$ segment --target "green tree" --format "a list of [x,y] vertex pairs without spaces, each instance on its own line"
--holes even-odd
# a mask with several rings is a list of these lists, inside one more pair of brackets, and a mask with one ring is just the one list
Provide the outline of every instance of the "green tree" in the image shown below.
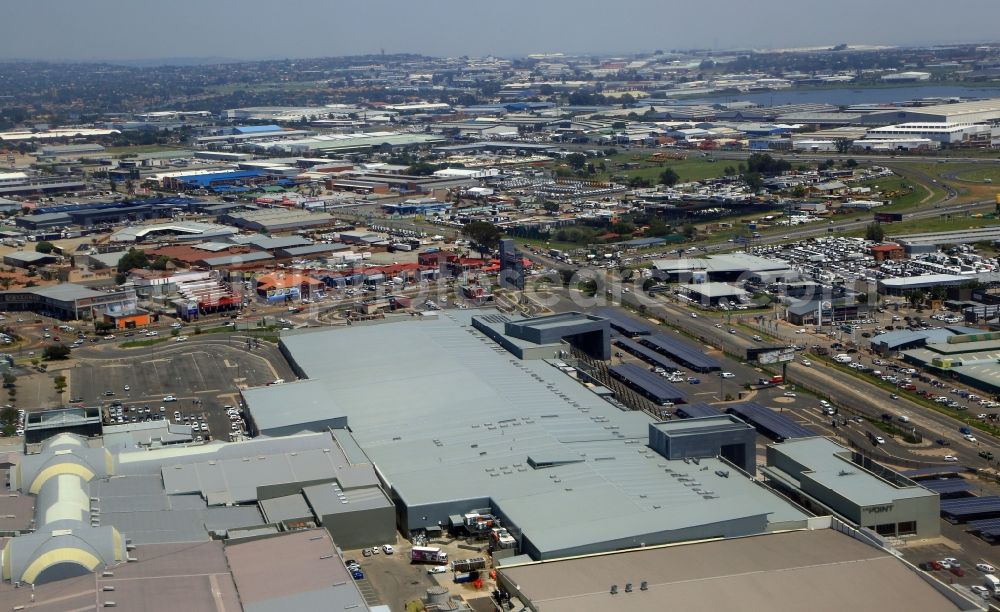
[[560,210],[560,206],[557,202],[551,201],[545,201],[542,206],[545,211],[552,213],[556,213]]
[[587,160],[586,156],[580,153],[572,153],[566,157],[566,161],[573,169],[578,171],[582,169],[586,164]]
[[483,221],[474,221],[462,227],[462,234],[474,242],[481,255],[498,247],[501,234],[500,229],[496,226],[489,222]]
[[697,230],[693,224],[685,224],[682,228],[681,232],[686,239],[693,239],[697,234]]
[[849,158],[844,162],[844,166],[851,169],[855,168],[858,166],[858,162],[853,158]]
[[71,352],[70,348],[64,344],[57,344],[55,345],[50,345],[45,347],[42,354],[42,358],[45,360],[60,360],[67,359]]
[[54,244],[48,241],[39,241],[35,247],[35,251],[44,254],[48,254],[52,253],[55,248]]
[[4,407],[0,412],[0,423],[7,425],[16,424],[18,417],[18,413],[16,409],[12,408]]
[[753,193],[758,193],[764,188],[763,178],[759,172],[746,172],[741,176],[742,180]]
[[853,140],[846,138],[839,138],[834,141],[834,143],[838,153],[844,154],[849,152],[853,146]]
[[7,371],[4,372],[2,377],[3,383],[3,387],[6,388],[13,387],[16,383],[17,378],[12,372]]
[[95,320],[94,325],[96,333],[100,334],[104,334],[115,329],[115,324],[101,320]]
[[659,178],[660,184],[670,187],[674,186],[679,182],[680,178],[676,171],[671,168],[667,168],[660,174]]
[[128,252],[120,258],[117,266],[119,273],[124,273],[133,269],[146,268],[149,264],[148,258],[142,250],[138,250],[134,248],[130,248]]
[[867,225],[865,231],[865,238],[870,241],[877,242],[883,242],[885,234],[884,229],[879,222],[872,222]]
[[170,263],[170,259],[162,254],[150,265],[150,269],[162,271],[167,270],[168,264]]

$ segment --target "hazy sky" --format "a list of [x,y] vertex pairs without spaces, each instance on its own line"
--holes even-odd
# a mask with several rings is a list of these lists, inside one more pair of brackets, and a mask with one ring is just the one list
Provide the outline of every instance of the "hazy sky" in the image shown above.
[[1000,1],[992,0],[672,0],[150,0],[4,0],[0,58],[92,60],[199,57],[256,58],[315,57],[379,52],[414,52],[432,55],[520,55],[536,52],[621,52],[678,48],[775,48],[845,43],[892,44],[987,41],[1000,39]]

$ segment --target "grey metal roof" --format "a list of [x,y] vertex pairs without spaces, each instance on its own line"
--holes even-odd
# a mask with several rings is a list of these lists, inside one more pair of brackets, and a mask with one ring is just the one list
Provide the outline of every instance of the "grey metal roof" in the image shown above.
[[282,248],[288,248],[309,245],[313,244],[313,241],[299,236],[285,236],[271,237],[259,235],[251,235],[247,236],[236,236],[230,240],[235,243],[249,245],[264,250],[270,250]]
[[169,494],[197,494],[207,499],[211,504],[252,502],[257,500],[257,488],[268,485],[330,481],[336,479],[348,486],[358,486],[358,483],[377,484],[377,480],[371,466],[352,466],[333,444],[328,448],[269,455],[255,455],[232,459],[214,460],[183,465],[164,466],[162,470],[164,487]]
[[82,299],[103,296],[108,294],[71,283],[60,283],[60,284],[41,287],[35,287],[2,292],[6,294],[21,293],[30,293],[56,300],[70,302]]
[[269,260],[275,258],[270,253],[264,252],[253,252],[234,255],[206,258],[202,260],[205,264],[210,266],[227,265],[235,265],[252,262]]
[[[801,477],[815,482],[825,490],[835,491],[839,495],[862,507],[892,502],[893,500],[936,496],[936,495],[913,482],[913,486],[898,486],[864,469],[850,460],[850,451],[826,438],[813,437],[769,445],[769,451],[782,454],[804,468]],[[798,480],[801,475],[791,474],[791,478]],[[768,467],[770,471],[776,468]]]
[[260,501],[259,505],[266,521],[270,523],[275,523],[290,520],[305,518],[314,516],[312,510],[301,493],[295,493],[297,494],[278,497]]
[[[404,504],[410,507],[440,508],[448,503],[480,507],[490,501],[535,543],[551,551],[589,545],[601,547],[623,538],[639,538],[693,525],[767,515],[774,521],[803,519],[801,512],[745,479],[711,477],[712,472],[725,466],[714,460],[701,462],[710,467],[704,485],[717,496],[707,500],[663,473],[666,466],[692,472],[685,463],[669,461],[647,448],[649,416],[619,410],[547,362],[517,360],[471,327],[471,317],[485,311],[445,311],[436,319],[423,318],[398,322],[285,335],[280,342],[299,368],[317,383],[298,387],[296,393],[313,394],[329,416],[346,415],[351,432]],[[245,395],[253,413],[281,411],[289,399],[280,392],[291,385],[280,385],[278,390]],[[545,469],[529,468],[527,458],[532,454],[572,456],[584,461]]]
[[41,261],[58,259],[57,255],[48,254],[34,251],[16,251],[12,252],[4,253],[3,257],[16,261],[29,264],[33,264]]
[[303,488],[303,495],[318,517],[362,510],[395,507],[380,488],[374,485],[362,488],[348,489],[343,488],[337,483],[327,483]]

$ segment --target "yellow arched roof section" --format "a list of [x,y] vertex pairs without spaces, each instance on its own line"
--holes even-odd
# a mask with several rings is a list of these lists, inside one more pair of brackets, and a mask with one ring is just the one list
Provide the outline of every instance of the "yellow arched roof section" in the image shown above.
[[20,579],[22,581],[33,585],[37,578],[42,572],[50,567],[59,563],[75,563],[84,567],[89,571],[94,571],[101,562],[96,556],[89,552],[78,548],[61,548],[44,553],[34,560],[25,570]]
[[11,555],[11,541],[8,541],[3,551],[3,556],[2,573],[0,573],[3,580],[11,581],[12,566]]
[[55,476],[74,474],[78,476],[86,482],[94,478],[95,474],[88,468],[79,464],[70,462],[63,462],[48,467],[43,470],[36,476],[29,489],[29,492],[37,495],[46,481]]

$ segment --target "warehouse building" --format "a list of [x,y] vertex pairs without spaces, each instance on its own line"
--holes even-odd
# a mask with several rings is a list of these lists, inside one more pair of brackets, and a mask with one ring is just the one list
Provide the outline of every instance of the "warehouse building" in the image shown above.
[[1000,332],[989,332],[967,333],[971,331],[960,329],[961,333],[942,338],[935,338],[926,342],[924,346],[903,351],[903,359],[908,363],[992,394],[1000,393]]
[[874,112],[859,118],[858,123],[869,125],[889,125],[905,123],[934,123],[945,124],[963,123],[967,124],[976,123],[992,124],[1000,121],[1000,97],[984,100],[927,106],[902,107],[880,112]]
[[995,131],[1000,135],[1000,130],[987,125],[970,123],[959,123],[906,123],[874,128],[868,130],[864,140],[855,141],[855,147],[869,139],[912,139],[917,138],[932,140],[935,148],[939,145],[948,145],[955,146],[965,144],[981,144],[989,147]]
[[972,244],[982,241],[994,242],[1000,240],[1000,225],[992,225],[992,226],[955,231],[922,233],[901,235],[893,235],[892,240],[903,246],[908,254],[932,253],[937,251],[941,245]]
[[43,266],[60,262],[61,258],[58,254],[48,254],[35,251],[16,251],[7,253],[3,255],[3,263],[8,266],[25,269],[32,267]]
[[[452,516],[488,507],[516,537],[521,550],[536,560],[705,537],[742,535],[804,525],[807,515],[740,474],[737,467],[722,458],[706,457],[694,463],[664,457],[650,447],[649,416],[620,410],[546,360],[518,360],[476,329],[472,318],[486,313],[456,310],[433,317],[332,330],[303,330],[283,333],[279,346],[298,375],[309,380],[275,386],[242,391],[248,414],[260,430],[281,431],[285,413],[290,429],[322,426],[343,417],[360,449],[373,462],[395,501],[397,526],[406,534],[438,530],[449,524]],[[296,417],[295,404],[309,405],[307,418]],[[295,393],[296,403],[287,402],[287,393]]]
[[687,258],[654,260],[651,265],[654,278],[669,282],[687,282],[692,283],[717,282],[730,282],[758,278],[771,282],[779,282],[794,273],[785,261],[761,257],[743,253],[713,255],[702,258]]
[[14,312],[33,312],[66,320],[90,320],[109,312],[135,312],[138,306],[135,291],[131,289],[119,289],[107,292],[97,291],[71,283],[62,283],[57,285],[17,289],[0,292],[0,310]]
[[242,229],[267,233],[287,231],[325,226],[331,224],[334,220],[332,215],[322,212],[311,212],[304,210],[279,207],[275,208],[242,212],[228,212],[219,217],[220,222],[232,225]]
[[849,528],[832,518],[823,525],[817,519],[812,529],[717,541],[688,543],[536,563],[519,558],[508,560],[497,572],[502,598],[515,604],[508,609],[553,612],[604,612],[611,609],[633,612],[660,612],[664,610],[736,610],[782,612],[835,612],[843,610],[906,610],[910,612],[980,611],[982,599],[975,603],[957,590],[927,576],[882,543]]
[[138,225],[123,228],[113,233],[110,238],[110,242],[146,242],[161,239],[168,239],[172,241],[201,241],[225,238],[237,234],[235,229],[218,224],[190,221],[173,222],[149,225]]
[[766,450],[767,464],[762,470],[771,485],[786,492],[800,503],[820,514],[827,512],[886,537],[907,537],[932,538],[940,535],[940,495],[884,467],[825,438],[815,437],[794,440],[768,445]]

